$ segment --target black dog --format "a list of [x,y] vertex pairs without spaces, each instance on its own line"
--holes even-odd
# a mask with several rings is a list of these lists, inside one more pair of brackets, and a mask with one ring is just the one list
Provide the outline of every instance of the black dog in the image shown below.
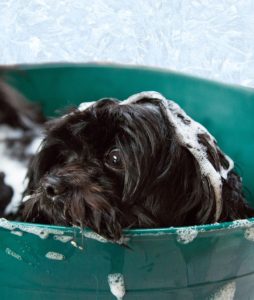
[[7,186],[4,180],[5,176],[6,175],[2,172],[0,172],[0,215],[2,216],[5,210],[5,209],[9,203],[10,203],[13,196],[13,189],[8,184]]
[[103,99],[95,103],[82,105],[69,114],[48,123],[46,137],[39,152],[34,159],[28,174],[29,182],[22,209],[23,221],[63,225],[87,226],[109,239],[116,241],[121,237],[123,228],[148,228],[204,224],[239,219],[254,216],[254,211],[244,202],[241,180],[233,170],[233,163],[218,147],[215,140],[202,126],[191,119],[173,101],[168,101],[156,92],[145,92],[133,96],[122,103],[114,99]]
[[42,124],[45,120],[37,105],[31,104],[21,95],[7,84],[4,79],[8,74],[9,70],[2,67],[0,69],[0,216],[7,216],[16,212],[22,199],[22,194],[25,188],[24,181],[30,159],[33,155],[41,139],[41,130]]

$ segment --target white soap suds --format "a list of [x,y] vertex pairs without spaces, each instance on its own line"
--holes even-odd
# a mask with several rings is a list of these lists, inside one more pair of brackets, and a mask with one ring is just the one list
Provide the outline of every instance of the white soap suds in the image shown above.
[[[21,224],[14,224],[7,220],[3,218],[0,218],[0,227],[8,230],[12,231],[12,232],[17,229],[23,232],[29,233],[37,236],[41,238],[41,239],[45,239],[49,237],[50,234],[55,235],[64,235],[64,231],[51,228],[43,228],[36,226],[28,226]],[[17,231],[16,234],[17,235],[18,235]],[[21,235],[22,233],[18,234]]]
[[[78,111],[82,112],[84,111],[95,103],[97,101],[89,101],[87,102],[88,101],[80,103],[78,107]],[[74,112],[71,112],[62,116],[61,118],[65,118],[69,116],[71,116],[75,114],[75,110]]]
[[230,224],[229,228],[244,228],[249,227],[253,225],[253,222],[252,222],[247,219],[243,219],[241,220],[237,220],[233,221],[231,225]]
[[45,239],[48,238],[49,234],[49,232],[48,231],[38,227],[29,226],[17,225],[16,229],[17,228],[21,230],[21,231],[33,234],[41,238],[41,239]]
[[228,174],[234,167],[234,162],[229,156],[224,153],[223,154],[229,164],[229,167],[226,169],[225,170],[221,164],[220,167],[220,173],[222,177],[222,178],[227,179]]
[[79,111],[83,111],[87,109],[89,107],[95,103],[95,101],[91,101],[93,102],[84,102],[79,105],[78,109]]
[[83,233],[81,232],[83,235],[83,236],[87,238],[96,240],[102,243],[115,243],[120,245],[125,244],[127,244],[129,242],[129,238],[125,236],[122,236],[119,240],[112,242],[114,241],[109,240],[94,232],[89,232],[83,231]]
[[115,274],[109,274],[108,277],[108,282],[110,289],[111,293],[118,299],[116,300],[122,300],[124,296],[126,291],[125,292],[124,278],[122,274],[118,273],[113,273]]
[[6,254],[7,254],[15,258],[16,259],[21,261],[22,259],[22,257],[18,254],[9,248],[6,248],[5,250]]
[[[5,125],[0,125],[0,156],[1,160],[0,171],[5,173],[5,183],[13,188],[13,196],[9,204],[5,210],[5,214],[14,213],[16,212],[18,208],[22,198],[22,194],[26,187],[26,183],[25,179],[27,172],[28,164],[28,160],[20,160],[10,155],[11,149],[7,144],[7,140],[13,139],[17,140],[21,140],[24,134],[24,132],[20,129],[14,129],[9,126]],[[32,126],[32,130],[38,137],[32,140],[25,150],[25,155],[32,155],[36,152],[39,145],[41,141],[41,137],[40,129],[34,124],[28,124]],[[26,123],[29,121],[23,118]]]
[[18,206],[21,200],[23,191],[25,190],[24,181],[27,171],[27,163],[19,161],[8,155],[9,149],[4,139],[11,138],[21,138],[22,136],[21,130],[16,130],[12,129],[7,126],[2,125],[0,128],[0,154],[1,162],[0,171],[5,172],[5,183],[13,188],[13,196],[10,204],[6,208],[5,213],[7,214],[11,212],[16,212]]
[[17,228],[12,223],[4,218],[0,218],[0,227],[8,230],[14,230]]
[[52,238],[55,240],[59,241],[63,243],[66,243],[72,240],[74,238],[71,236],[60,235],[56,235]]
[[235,293],[236,289],[236,283],[234,282],[230,282],[219,289],[213,296],[208,299],[211,300],[233,300],[234,298]]
[[62,231],[54,229],[46,228],[42,228],[34,226],[27,226],[19,224],[17,224],[16,227],[17,228],[24,232],[26,232],[37,236],[41,238],[41,239],[45,239],[49,237],[50,234],[55,235],[63,235],[64,233],[64,231]]
[[4,142],[8,139],[18,139],[22,138],[23,133],[21,129],[14,129],[11,127],[7,125],[0,125],[0,142]]
[[228,156],[224,156],[227,161],[229,166],[226,170],[221,166],[219,171],[217,171],[209,160],[206,152],[206,148],[198,141],[198,135],[203,134],[207,136],[209,144],[215,149],[219,149],[213,136],[200,124],[192,119],[174,102],[165,98],[159,93],[151,91],[136,94],[121,102],[120,105],[123,105],[133,103],[143,98],[160,99],[167,112],[169,120],[175,129],[175,133],[178,139],[179,143],[185,147],[187,147],[194,157],[199,165],[201,173],[203,176],[208,178],[214,190],[216,202],[215,222],[219,219],[222,208],[222,201],[221,197],[222,191],[222,178],[226,179],[229,172],[233,169],[234,165],[233,161]]
[[177,236],[177,240],[178,242],[183,244],[187,244],[191,242],[196,238],[198,234],[198,230],[191,228],[181,228],[176,230]]
[[43,230],[47,232],[48,234],[57,235],[64,235],[65,232],[62,230],[51,228],[44,228]]
[[25,195],[27,196],[23,197],[22,202],[25,202],[31,199],[32,197],[32,195]]
[[144,98],[156,99],[164,101],[165,99],[166,98],[159,93],[155,91],[145,91],[135,94],[131,95],[131,96],[124,100],[119,103],[121,105],[131,104],[136,102]]
[[71,241],[71,243],[74,247],[80,249],[78,250],[83,250],[83,247],[78,245],[77,242],[73,241]]
[[250,227],[252,228],[248,228],[245,230],[244,237],[248,240],[254,242],[254,227]]
[[38,151],[39,151],[41,145],[43,140],[43,137],[41,136],[37,137],[30,143],[31,144],[27,147],[26,151],[26,154],[29,155],[33,155]]
[[19,231],[11,231],[11,234],[13,234],[17,236],[23,236],[23,232]]
[[51,251],[47,253],[46,253],[45,257],[52,260],[64,260],[65,258],[63,254],[57,252],[53,252]]
[[85,232],[84,230],[83,235],[84,237],[96,240],[100,242],[105,243],[110,242],[107,239],[94,232]]

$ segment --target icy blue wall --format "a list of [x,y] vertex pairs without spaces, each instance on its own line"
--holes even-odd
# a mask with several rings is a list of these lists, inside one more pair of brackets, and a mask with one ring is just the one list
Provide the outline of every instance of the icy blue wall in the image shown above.
[[215,79],[254,87],[254,0],[157,0],[50,0],[0,0],[0,64],[65,61],[76,62],[98,61],[148,65],[164,67]]

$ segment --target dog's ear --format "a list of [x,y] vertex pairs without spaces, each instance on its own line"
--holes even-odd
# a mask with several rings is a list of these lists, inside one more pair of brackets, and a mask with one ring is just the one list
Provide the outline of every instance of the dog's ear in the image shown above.
[[[244,199],[240,177],[235,174],[232,170],[233,164],[230,158],[226,157],[217,145],[216,141],[204,130],[200,126],[200,133],[197,132],[197,146],[196,151],[203,151],[203,155],[194,155],[190,144],[183,142],[182,137],[176,134],[176,124],[170,122],[164,109],[160,101],[142,98],[135,103],[150,105],[153,103],[154,107],[159,108],[163,117],[160,122],[162,135],[167,138],[155,142],[162,147],[153,159],[156,163],[150,162],[153,168],[140,176],[144,182],[138,186],[147,186],[139,196],[135,210],[138,211],[137,207],[140,207],[140,211],[145,212],[138,217],[138,224],[150,222],[150,226],[176,226],[204,224],[220,221],[228,221],[253,216],[253,209],[249,208]],[[185,118],[180,122],[184,122],[185,130],[192,130],[192,128],[188,129],[189,124],[193,121],[178,113],[177,118]],[[203,171],[208,166],[212,172]],[[147,216],[147,220],[143,219],[142,215]],[[145,171],[144,166],[138,169]],[[150,183],[144,181],[146,177]],[[215,175],[217,179],[212,178]]]
[[[213,138],[204,127],[189,118],[181,108],[171,101],[158,101],[156,98],[149,101],[145,98],[140,98],[134,103],[141,103],[147,105],[146,102],[151,103],[160,108],[170,123],[167,130],[172,133],[169,142],[170,146],[168,150],[169,159],[164,166],[171,166],[163,171],[164,177],[167,178],[167,184],[160,183],[152,188],[157,191],[157,196],[153,192],[147,198],[146,208],[153,207],[153,215],[157,216],[158,222],[163,219],[165,225],[186,225],[210,223],[228,219],[230,215],[235,215],[230,210],[231,206],[235,207],[234,210],[238,211],[237,216],[242,218],[250,215],[248,211],[248,206],[245,204],[239,177],[232,171],[233,167],[233,161],[224,155]],[[172,224],[166,224],[167,220],[171,220]],[[165,210],[166,214],[158,215]],[[164,169],[162,164],[160,170]],[[160,178],[160,175],[153,178]],[[156,213],[157,206],[158,217]],[[235,205],[238,205],[237,210]]]
[[161,164],[158,168],[161,172],[149,186],[142,198],[142,207],[148,212],[156,226],[152,227],[159,227],[178,226],[202,224],[213,222],[215,213],[215,197],[213,189],[208,178],[202,176],[199,166],[192,155],[188,150],[177,144],[177,140],[171,144],[168,156],[164,161],[164,166]]
[[[209,178],[202,176],[199,165],[187,146],[181,145],[174,126],[169,120],[165,106],[160,99],[151,99],[144,96],[131,104],[135,106],[138,105],[135,112],[139,119],[136,118],[135,124],[131,124],[128,128],[127,135],[132,129],[134,138],[129,143],[123,141],[119,143],[126,158],[124,159],[126,168],[123,201],[130,204],[127,213],[134,226],[141,227],[164,227],[169,226],[192,225],[197,224],[197,220],[202,223],[211,222],[214,220],[215,208],[215,194]],[[128,157],[132,157],[131,161]]]
[[[167,109],[167,105],[159,99],[152,99],[143,97],[132,103],[145,107],[144,115],[148,121],[145,122],[146,130],[142,130],[143,134],[139,135],[139,130],[137,130],[135,136],[137,143],[135,146],[136,151],[132,151],[135,158],[136,165],[134,169],[139,170],[138,175],[128,174],[130,167],[127,168],[127,174],[128,178],[136,177],[135,194],[128,198],[136,199],[130,209],[133,214],[137,215],[137,225],[142,227],[149,226],[155,227],[162,226],[174,226],[210,223],[214,221],[216,210],[216,196],[213,183],[209,177],[201,173],[200,163],[190,150],[190,145],[183,143],[176,131],[176,124],[172,123],[168,115]],[[200,143],[203,142],[202,147],[207,148],[207,153],[208,159],[218,172],[222,163],[226,164],[227,160],[209,143],[210,135],[199,135]],[[176,116],[183,119],[179,120],[187,127],[191,121],[186,118],[181,113]],[[147,150],[151,144],[155,150],[155,157]],[[149,159],[142,159],[142,152],[144,157]],[[125,186],[132,186],[127,182]],[[135,211],[139,211],[140,218]],[[141,145],[141,149],[137,148]]]
[[254,209],[249,206],[246,201],[243,193],[242,182],[241,178],[232,170],[228,175],[227,180],[223,180],[222,195],[223,203],[221,216],[220,221],[231,221],[235,220],[240,219],[250,218],[254,216]]
[[[209,141],[209,137],[205,134],[199,134],[198,137],[199,143],[205,147],[208,159],[213,166],[216,171],[221,175],[221,210],[219,218],[217,221],[229,221],[239,219],[247,218],[253,216],[254,210],[248,206],[244,198],[242,183],[241,177],[237,175],[230,166],[230,160],[225,155],[219,148],[216,142],[213,146]],[[230,169],[232,170],[228,172],[224,171]]]

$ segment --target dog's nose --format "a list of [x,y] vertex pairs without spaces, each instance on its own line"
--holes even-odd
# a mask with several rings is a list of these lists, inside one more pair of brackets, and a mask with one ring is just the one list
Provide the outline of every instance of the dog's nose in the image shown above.
[[43,188],[46,194],[49,198],[53,198],[60,195],[64,193],[65,188],[60,178],[55,176],[48,176],[45,180],[43,184]]

